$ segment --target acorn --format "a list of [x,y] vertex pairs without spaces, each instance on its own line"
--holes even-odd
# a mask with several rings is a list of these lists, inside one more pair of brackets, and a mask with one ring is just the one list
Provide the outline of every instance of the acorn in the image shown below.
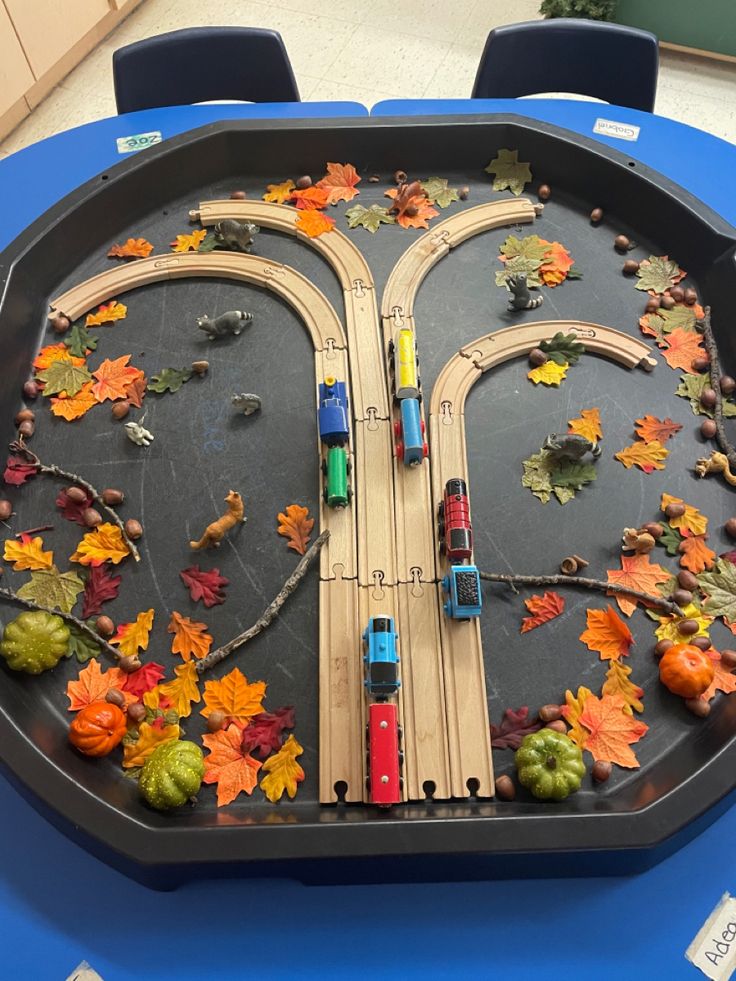
[[694,574],[687,570],[680,570],[677,575],[677,580],[679,587],[694,592],[699,586],[698,580]]
[[708,356],[699,356],[693,359],[692,364],[693,369],[698,372],[702,372],[708,370],[710,362]]
[[529,353],[528,358],[529,364],[534,367],[538,367],[544,364],[548,361],[548,356],[545,352],[538,348],[533,348]]
[[516,789],[513,780],[507,775],[501,775],[495,779],[495,796],[504,801],[514,801],[516,794]]
[[418,214],[418,210],[417,206],[413,205],[408,205],[403,212],[406,217],[414,217]]
[[106,488],[101,492],[101,497],[104,503],[109,506],[116,506],[122,504],[124,500],[124,496],[123,492],[115,488]]
[[657,297],[650,297],[646,304],[645,311],[646,314],[656,314],[660,307],[659,300]]
[[705,718],[710,714],[711,708],[710,703],[701,697],[700,698],[686,699],[684,703],[687,709],[698,718]]
[[549,722],[545,726],[545,728],[564,734],[568,731],[565,723],[562,719],[558,719]]
[[595,225],[599,224],[602,221],[604,214],[603,210],[598,206],[591,211],[590,216],[590,222]]
[[538,197],[540,201],[547,201],[551,196],[551,187],[547,184],[541,184],[538,190]]
[[684,301],[687,305],[692,306],[697,303],[697,293],[695,289],[691,288],[687,288],[684,292]]
[[372,174],[366,179],[371,183],[378,183],[380,180],[380,175],[378,174]]
[[689,605],[693,599],[693,595],[691,591],[679,588],[672,593],[672,601],[682,608]]
[[209,368],[209,362],[205,360],[200,360],[192,362],[191,367],[196,374],[200,376],[204,376],[207,372]]
[[95,629],[98,634],[103,637],[110,637],[115,631],[115,625],[111,618],[105,615],[102,615],[97,618],[95,625]]
[[724,524],[724,529],[727,535],[731,538],[736,539],[736,517],[732,517],[727,520]]
[[79,487],[75,486],[71,486],[66,489],[66,495],[68,499],[74,503],[81,504],[87,501],[87,495],[86,491]]
[[656,540],[662,537],[664,529],[661,523],[654,521],[648,522],[643,525],[641,530],[649,534]]
[[209,732],[213,733],[222,729],[226,720],[226,716],[224,712],[220,710],[215,710],[207,717],[207,728]]
[[11,517],[13,513],[13,506],[10,500],[4,499],[0,499],[0,520],[5,521]]
[[612,771],[612,765],[609,761],[598,760],[593,765],[591,769],[591,774],[592,778],[595,783],[604,783],[610,778]]
[[667,639],[660,640],[655,646],[654,651],[655,657],[659,658],[663,656],[674,644],[673,640]]
[[142,536],[143,532],[142,526],[136,519],[127,519],[124,524],[124,529],[127,536],[132,540],[137,540]]
[[559,705],[550,703],[543,706],[539,709],[539,718],[545,723],[547,723],[561,719],[562,715],[561,708]]
[[666,294],[661,297],[660,302],[660,307],[666,310],[670,310],[674,308],[676,304],[674,299],[669,295]]
[[230,197],[231,200],[246,200],[247,196],[246,192],[242,190],[236,190],[231,192]]
[[87,528],[94,528],[102,523],[102,518],[99,512],[95,508],[89,507],[82,512],[82,519]]
[[700,628],[698,622],[693,619],[687,619],[680,622],[677,628],[679,633],[685,636],[691,636],[697,633]]
[[137,656],[124,656],[119,658],[118,662],[118,666],[124,673],[129,674],[133,673],[141,668],[142,663]]
[[624,263],[622,269],[624,275],[631,276],[635,274],[639,269],[639,262],[635,260],[631,259],[627,259]]
[[673,502],[667,505],[664,512],[668,519],[673,519],[681,517],[685,514],[686,509],[685,504]]
[[675,301],[677,303],[682,303],[684,299],[684,290],[680,285],[676,285],[671,287],[669,291],[670,295]]
[[736,651],[729,649],[725,649],[720,652],[721,662],[728,670],[732,670],[736,665]]
[[55,333],[61,335],[67,332],[71,325],[69,318],[59,314],[50,319],[50,325]]
[[469,186],[464,186],[458,189],[458,195],[459,199],[464,201],[467,200],[470,195],[470,190]]
[[18,427],[18,433],[26,439],[32,437],[35,431],[35,423],[27,418],[26,420],[22,421]]
[[700,433],[703,438],[709,440],[715,437],[717,430],[717,426],[714,420],[707,417],[701,424],[700,429]]
[[39,386],[35,380],[30,379],[24,383],[22,390],[24,397],[30,400],[36,399],[39,393]]
[[393,178],[396,184],[399,185],[405,183],[407,180],[407,174],[402,170],[398,170],[394,173]]
[[303,175],[296,180],[295,185],[296,189],[301,190],[307,189],[312,186],[312,178],[308,175]]
[[120,689],[112,688],[105,694],[105,701],[121,708],[125,708],[125,697]]
[[24,421],[35,421],[35,414],[32,409],[24,408],[15,414],[15,422],[17,426]]
[[630,246],[630,239],[626,236],[620,233],[614,240],[614,247],[618,252],[624,253],[629,250]]
[[700,637],[695,637],[690,640],[690,644],[694,646],[703,651],[709,650],[712,646],[709,638],[704,636],[698,636]]
[[720,380],[720,388],[722,393],[727,396],[731,395],[736,389],[736,379],[727,375],[723,375]]
[[127,706],[127,715],[131,721],[137,724],[143,721],[146,717],[147,711],[145,705],[141,702],[134,702]]
[[703,389],[700,396],[700,401],[703,407],[711,409],[715,406],[717,399],[717,394],[713,388],[708,387]]
[[125,418],[130,412],[130,403],[124,400],[119,402],[114,403],[111,410],[111,413],[114,419],[121,420]]

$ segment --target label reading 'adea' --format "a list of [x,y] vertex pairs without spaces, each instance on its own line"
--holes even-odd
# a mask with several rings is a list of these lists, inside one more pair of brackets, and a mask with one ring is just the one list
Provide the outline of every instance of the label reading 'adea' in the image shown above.
[[611,120],[600,117],[596,119],[593,129],[594,133],[628,141],[637,141],[639,137],[640,127],[633,124]]
[[700,930],[686,951],[686,958],[702,971],[705,976],[715,981],[728,981],[736,968],[736,899],[732,898],[729,893],[725,893]]

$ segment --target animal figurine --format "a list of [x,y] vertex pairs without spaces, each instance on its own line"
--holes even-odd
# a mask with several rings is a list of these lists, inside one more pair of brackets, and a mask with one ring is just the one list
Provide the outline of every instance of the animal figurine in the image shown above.
[[237,492],[230,490],[225,499],[227,507],[226,513],[207,526],[203,535],[199,541],[190,541],[190,548],[196,550],[212,547],[219,547],[221,542],[227,531],[239,523],[245,522],[243,501],[241,495]]
[[205,333],[210,341],[230,334],[237,336],[253,321],[253,315],[244,311],[227,311],[211,321],[208,314],[197,318],[197,327]]
[[260,230],[258,226],[250,222],[242,222],[232,219],[223,219],[214,226],[214,233],[218,244],[228,249],[245,253],[249,253],[254,243],[254,237]]
[[133,421],[130,421],[124,424],[124,428],[129,439],[137,445],[147,447],[152,442],[154,438],[153,434],[138,423]]
[[258,395],[249,393],[240,393],[232,396],[231,401],[233,406],[247,416],[252,414],[261,409],[262,401]]
[[570,461],[575,462],[581,460],[587,452],[591,452],[592,456],[597,459],[602,454],[602,448],[597,442],[592,441],[581,435],[572,433],[562,434],[553,433],[546,437],[541,449],[545,451],[557,462]]
[[508,303],[508,310],[512,312],[529,309],[535,309],[542,305],[544,298],[540,295],[532,297],[527,284],[527,276],[523,273],[509,275],[506,280],[507,287],[511,294]]

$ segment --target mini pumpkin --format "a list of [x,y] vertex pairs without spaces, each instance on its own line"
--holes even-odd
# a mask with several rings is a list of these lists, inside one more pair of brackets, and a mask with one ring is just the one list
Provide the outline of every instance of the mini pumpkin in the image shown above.
[[168,810],[182,805],[199,791],[204,773],[203,755],[199,746],[191,741],[181,740],[173,740],[158,746],[143,765],[139,780],[139,790],[148,804],[158,810]]
[[660,681],[673,693],[687,699],[697,698],[705,692],[713,681],[715,671],[713,662],[709,655],[694,645],[683,643],[674,645],[666,651],[659,664]]
[[93,757],[107,756],[121,741],[126,734],[127,726],[125,713],[116,705],[105,701],[95,701],[83,707],[71,723],[69,733],[69,740],[82,754]]
[[525,735],[515,756],[519,782],[537,798],[545,800],[561,800],[578,790],[586,770],[580,749],[567,735],[548,728],[544,728],[536,732]]
[[6,660],[11,669],[34,674],[38,674],[56,666],[59,660],[68,653],[70,630],[61,617],[44,611],[31,611],[22,613],[6,625],[0,645],[0,653]]

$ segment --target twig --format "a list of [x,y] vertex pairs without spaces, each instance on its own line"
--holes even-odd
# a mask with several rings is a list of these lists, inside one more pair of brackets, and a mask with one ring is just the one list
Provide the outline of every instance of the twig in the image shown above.
[[704,309],[704,319],[698,322],[698,328],[702,333],[710,364],[710,374],[711,386],[715,393],[716,400],[713,409],[714,419],[716,426],[716,439],[720,448],[727,458],[732,469],[736,471],[736,450],[727,437],[725,429],[723,413],[723,395],[720,385],[722,374],[717,346],[711,324],[711,308],[707,305]]
[[73,624],[86,635],[117,661],[121,656],[119,651],[98,634],[83,621],[71,614],[60,610],[47,607],[22,597],[10,589],[0,588],[0,597],[14,603],[24,606],[29,609],[49,613],[60,617],[69,623]]
[[98,505],[118,527],[125,542],[136,563],[140,561],[140,554],[134,543],[125,531],[124,524],[115,511],[104,502],[100,494],[93,485],[79,475],[62,469],[54,464],[42,464],[39,457],[26,446],[22,437],[10,443],[10,449],[12,453],[22,454],[36,467],[39,473],[44,473],[78,485],[85,489]]
[[47,524],[29,529],[14,533],[14,537],[21,538],[25,535],[30,535],[51,530],[53,530],[54,526]]
[[496,574],[496,573],[479,572],[480,578],[487,581],[504,583],[514,588],[515,585],[534,586],[546,586],[550,585],[582,588],[622,594],[642,601],[651,606],[657,607],[672,615],[683,617],[684,613],[676,603],[664,597],[649,594],[628,588],[619,584],[606,582],[584,577],[561,575],[563,574],[532,576]]
[[285,601],[294,591],[305,575],[309,567],[329,538],[330,534],[329,529],[325,529],[314,542],[300,561],[294,571],[286,581],[278,594],[252,626],[222,646],[212,651],[205,657],[197,662],[196,667],[197,673],[201,674],[227,657],[233,651],[247,643],[269,626],[278,614]]

